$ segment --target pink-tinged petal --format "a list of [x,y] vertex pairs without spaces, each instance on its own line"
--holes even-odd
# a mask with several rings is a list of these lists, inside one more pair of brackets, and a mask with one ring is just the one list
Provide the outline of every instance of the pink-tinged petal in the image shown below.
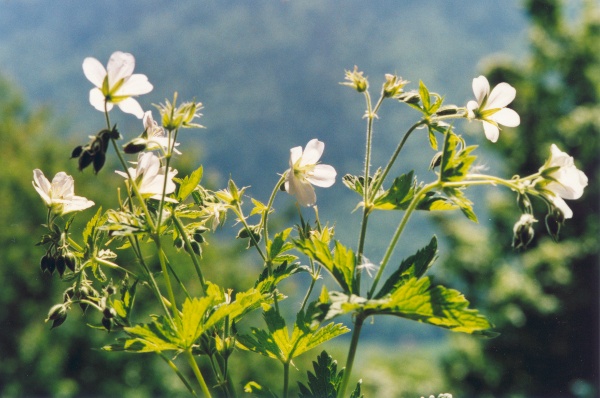
[[[105,110],[105,97],[99,88],[95,88],[90,90],[89,97],[90,104],[99,111],[104,112]],[[106,110],[109,111],[112,109],[113,105],[109,102],[110,103],[106,103]]]
[[520,117],[517,112],[509,108],[502,108],[491,116],[490,119],[502,125],[509,127],[517,127],[520,123]]
[[121,80],[128,77],[132,74],[135,67],[135,59],[132,54],[117,51],[112,54],[108,62],[107,67],[107,71],[109,79],[109,84],[111,87]]
[[516,95],[516,89],[507,83],[503,82],[494,87],[489,97],[488,101],[486,105],[486,109],[490,109],[503,108],[509,104],[513,101]]
[[148,93],[153,90],[153,85],[149,82],[146,75],[140,74],[136,74],[128,78],[119,89],[115,92],[114,96],[135,96],[144,94]]
[[499,128],[493,124],[488,122],[483,121],[483,125],[485,134],[487,139],[494,143],[498,141],[499,135]]
[[307,165],[316,164],[321,157],[324,150],[325,144],[317,139],[311,139],[307,144],[302,155],[302,159],[300,163],[300,167]]
[[323,187],[329,187],[334,184],[337,173],[333,167],[329,165],[318,164],[314,168],[312,172],[306,177],[307,181],[316,186]]
[[144,112],[142,108],[138,102],[131,97],[117,103],[118,106],[123,112],[127,113],[132,114],[138,118],[138,119],[142,119]]
[[558,208],[563,214],[565,218],[565,219],[569,219],[573,217],[573,213],[572,211],[565,201],[561,198],[553,195],[554,196],[548,196],[548,198],[556,208]]
[[289,180],[289,184],[288,186],[290,194],[295,196],[298,202],[302,206],[313,206],[316,202],[316,195],[313,188],[311,184],[301,181],[297,179],[292,176]]
[[290,149],[290,168],[293,168],[294,164],[302,157],[302,147],[298,146]]
[[472,85],[473,91],[479,105],[481,105],[485,98],[490,92],[490,88],[489,83],[486,77],[481,75],[473,80]]
[[84,59],[82,66],[84,73],[87,79],[91,82],[97,87],[102,87],[104,79],[107,74],[107,72],[103,65],[96,59],[92,57],[88,57]]
[[74,181],[72,177],[68,175],[64,172],[60,172],[55,175],[52,181],[52,194],[53,198],[62,199],[68,200],[74,196]]
[[35,169],[33,172],[33,185],[36,190],[41,197],[43,199],[47,206],[51,206],[51,199],[49,195],[49,192],[51,188],[51,184],[40,169]]
[[71,200],[64,204],[62,214],[64,214],[75,211],[79,211],[84,210],[94,205],[95,203],[87,198],[78,196],[74,196]]

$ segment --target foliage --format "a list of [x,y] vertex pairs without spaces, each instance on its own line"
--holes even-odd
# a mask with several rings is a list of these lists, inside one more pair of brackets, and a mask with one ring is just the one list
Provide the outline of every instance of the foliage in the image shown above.
[[502,333],[502,337],[489,341],[469,341],[456,337],[452,338],[456,350],[446,356],[446,374],[453,385],[460,379],[460,394],[471,396],[524,394],[534,396],[596,396],[600,390],[598,355],[598,274],[599,270],[598,179],[598,138],[600,134],[600,80],[597,72],[600,67],[600,10],[594,1],[584,2],[575,20],[568,12],[569,3],[555,0],[530,0],[525,3],[533,24],[530,34],[531,55],[526,61],[510,62],[494,59],[487,63],[486,74],[494,81],[512,81],[519,94],[514,107],[522,117],[520,128],[505,133],[494,147],[502,157],[510,157],[515,173],[524,174],[535,170],[537,163],[548,155],[547,144],[553,142],[576,156],[593,186],[573,206],[574,218],[560,230],[561,239],[556,244],[546,237],[535,237],[526,253],[511,251],[511,242],[500,234],[515,217],[513,198],[506,195],[490,197],[492,231],[475,231],[456,221],[440,220],[450,245],[456,249],[447,255],[445,279],[467,281],[465,288],[475,305],[485,307]]

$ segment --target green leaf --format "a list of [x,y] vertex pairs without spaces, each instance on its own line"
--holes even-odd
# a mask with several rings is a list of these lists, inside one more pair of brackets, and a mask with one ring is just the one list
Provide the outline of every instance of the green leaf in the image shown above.
[[179,187],[178,191],[177,196],[178,201],[181,202],[188,198],[188,197],[195,189],[199,184],[202,178],[203,174],[203,167],[201,166],[193,172],[188,176],[184,178],[179,180]]
[[288,228],[281,232],[276,234],[273,240],[268,240],[266,246],[269,253],[269,257],[272,259],[276,258],[279,254],[286,251],[291,250],[294,246],[291,244],[286,245],[286,242],[293,228]]
[[414,277],[421,278],[437,258],[438,251],[437,248],[437,239],[434,235],[427,246],[421,249],[415,254],[403,260],[398,268],[386,281],[383,286],[374,298],[377,299],[381,298],[389,294],[410,279]]
[[[365,181],[364,176],[356,176],[347,174],[343,177],[342,181],[348,188],[357,193],[362,197],[364,196],[364,183]],[[369,177],[369,186],[373,186],[374,183],[381,177],[381,173],[382,169],[378,168],[372,177]]]
[[99,208],[95,215],[90,219],[86,225],[82,234],[83,241],[90,248],[94,246],[94,232],[99,224],[102,212],[102,207]]
[[273,269],[272,274],[269,274],[268,268],[265,268],[259,277],[254,287],[261,292],[266,293],[272,292],[272,287],[277,285],[283,280],[292,275],[299,272],[310,272],[310,267],[302,266],[298,263],[289,263],[284,261],[282,264]]
[[262,398],[277,398],[278,396],[266,387],[264,387],[253,381],[249,381],[244,387],[244,392],[251,393],[253,397]]
[[444,191],[448,196],[450,201],[460,208],[464,215],[470,220],[477,223],[478,221],[477,217],[473,210],[472,205],[473,204],[464,194],[461,189],[445,187]]
[[309,257],[323,265],[332,275],[345,292],[350,293],[358,291],[357,283],[354,277],[356,258],[352,250],[345,247],[338,241],[335,241],[335,246],[332,254],[327,244],[313,235],[309,239],[295,240],[294,242],[297,248]]
[[440,285],[433,286],[429,277],[422,278],[412,277],[384,299],[371,301],[364,306],[365,313],[371,315],[380,314],[391,315],[414,320],[449,329],[453,331],[473,334],[494,335],[487,330],[492,328],[492,324],[476,310],[468,308],[469,303],[463,295],[455,290],[446,288]]
[[108,351],[123,351],[139,353],[151,352],[174,351],[179,351],[183,345],[177,332],[170,325],[169,321],[164,317],[157,317],[152,323],[146,324],[141,324],[131,327],[125,327],[124,330],[131,337],[118,339],[115,344],[105,346],[101,349]]
[[404,174],[394,180],[390,188],[374,200],[374,208],[382,210],[406,210],[414,196],[416,185],[416,180],[413,175],[415,171],[411,171],[407,174]]
[[[326,351],[322,351],[317,360],[312,362],[314,373],[307,371],[308,387],[298,381],[299,393],[299,398],[336,398],[340,386],[344,375],[344,369],[337,371],[337,363]],[[350,397],[357,398],[363,397],[360,391],[360,381]]]
[[430,97],[429,91],[425,85],[422,81],[419,81],[419,94],[423,105],[423,109],[425,113],[429,114],[429,110],[431,106]]
[[464,179],[476,157],[470,154],[477,146],[472,146],[464,147],[464,143],[460,137],[453,133],[448,129],[445,135],[444,147],[442,153],[442,157],[440,171],[440,180],[444,182],[451,181],[460,181]]
[[284,319],[277,312],[273,307],[264,313],[264,319],[267,325],[268,330],[253,328],[251,330],[251,336],[245,335],[238,336],[238,341],[244,348],[278,360],[283,363],[289,363],[294,358],[319,345],[349,331],[344,325],[331,323],[319,328],[312,327],[302,321],[306,318],[302,315],[299,315],[293,329],[291,337]]

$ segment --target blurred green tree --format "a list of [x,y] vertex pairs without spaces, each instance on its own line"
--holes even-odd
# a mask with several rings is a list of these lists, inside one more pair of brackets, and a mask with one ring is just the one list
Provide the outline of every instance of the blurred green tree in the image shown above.
[[[457,396],[597,396],[599,367],[598,296],[599,266],[599,211],[598,140],[600,128],[600,10],[596,1],[563,3],[558,0],[526,0],[525,5],[532,22],[530,54],[526,63],[492,59],[484,72],[492,84],[505,81],[517,88],[517,100],[511,105],[521,116],[521,125],[516,129],[502,131],[498,143],[493,144],[493,151],[505,159],[511,170],[523,175],[535,172],[549,156],[549,148],[552,143],[571,155],[589,178],[589,184],[582,199],[568,203],[575,215],[562,228],[560,242],[554,243],[544,228],[545,205],[537,203],[536,237],[530,248],[522,253],[511,249],[510,231],[519,216],[513,193],[494,191],[488,198],[491,228],[481,228],[455,220],[439,220],[449,238],[450,253],[442,279],[455,279],[455,286],[466,283],[463,291],[476,308],[480,308],[493,319],[501,336],[491,340],[474,340],[467,336],[451,336],[452,352],[444,359],[445,375]],[[570,15],[575,3],[580,6],[578,19]]]

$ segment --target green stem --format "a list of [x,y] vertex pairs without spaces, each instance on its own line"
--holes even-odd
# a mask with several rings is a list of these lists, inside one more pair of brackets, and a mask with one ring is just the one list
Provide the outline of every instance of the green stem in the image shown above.
[[194,390],[190,383],[177,367],[173,361],[172,361],[168,358],[161,352],[157,352],[157,353],[169,366],[177,375],[184,384],[188,390],[194,397],[198,397],[197,393]]
[[197,274],[200,281],[203,292],[206,294],[206,287],[207,289],[206,281],[203,275],[198,257],[195,254],[192,248],[189,238],[185,232],[184,226],[179,218],[173,213],[172,218],[174,224],[182,238],[187,249],[189,255],[194,265]]
[[157,248],[158,255],[162,273],[164,278],[168,296],[171,303],[171,309],[178,324],[180,324],[181,318],[179,311],[177,307],[175,297],[170,278],[165,259],[165,255],[161,247],[160,237],[156,236],[153,236],[154,241]]
[[370,298],[373,296],[374,292],[386,266],[389,261],[398,241],[412,214],[421,200],[424,194],[440,186],[441,184],[438,180],[425,186],[415,194],[406,211],[387,248],[379,268],[367,297]]
[[342,398],[346,397],[345,392],[349,383],[350,377],[351,375],[359,340],[360,334],[365,318],[363,314],[359,313],[356,317],[350,345],[342,382],[338,391],[337,398]]
[[206,383],[198,366],[191,352],[191,348],[184,351],[184,354],[198,382],[205,397],[210,398],[211,394]]
[[[168,181],[168,176],[172,152],[172,148],[174,145],[175,141],[173,138],[173,144],[171,144],[171,139],[167,140],[169,147],[165,156],[165,177],[163,182],[163,186],[161,200],[159,204],[158,219],[157,225],[159,229],[162,221],[162,213],[164,205],[166,194],[166,189]],[[168,132],[168,137],[171,138],[172,133],[170,129]],[[174,136],[176,137],[178,130],[175,130]]]
[[236,203],[236,207],[232,207],[233,212],[235,213],[239,220],[247,231],[250,239],[251,239],[254,246],[265,263],[268,265],[268,259],[267,257],[258,244],[250,228],[245,219],[240,203]]
[[132,276],[137,279],[139,279],[139,277],[134,273],[112,262],[96,257],[95,256],[94,261],[94,262],[108,267],[114,269],[125,272],[126,273]]
[[286,180],[287,173],[284,173],[276,184],[269,198],[266,209],[263,214],[262,221],[264,239],[267,241],[268,239],[268,216],[273,205],[274,200],[278,191],[279,191],[281,186]]
[[289,383],[289,362],[285,362],[287,363],[283,363],[284,375],[283,394],[283,398],[287,398],[288,397]]
[[380,177],[375,183],[371,191],[371,195],[370,200],[374,200],[377,193],[383,182],[389,173],[398,156],[403,148],[407,140],[414,130],[426,122],[425,120],[421,120],[414,124],[413,124],[405,134],[387,164]]

